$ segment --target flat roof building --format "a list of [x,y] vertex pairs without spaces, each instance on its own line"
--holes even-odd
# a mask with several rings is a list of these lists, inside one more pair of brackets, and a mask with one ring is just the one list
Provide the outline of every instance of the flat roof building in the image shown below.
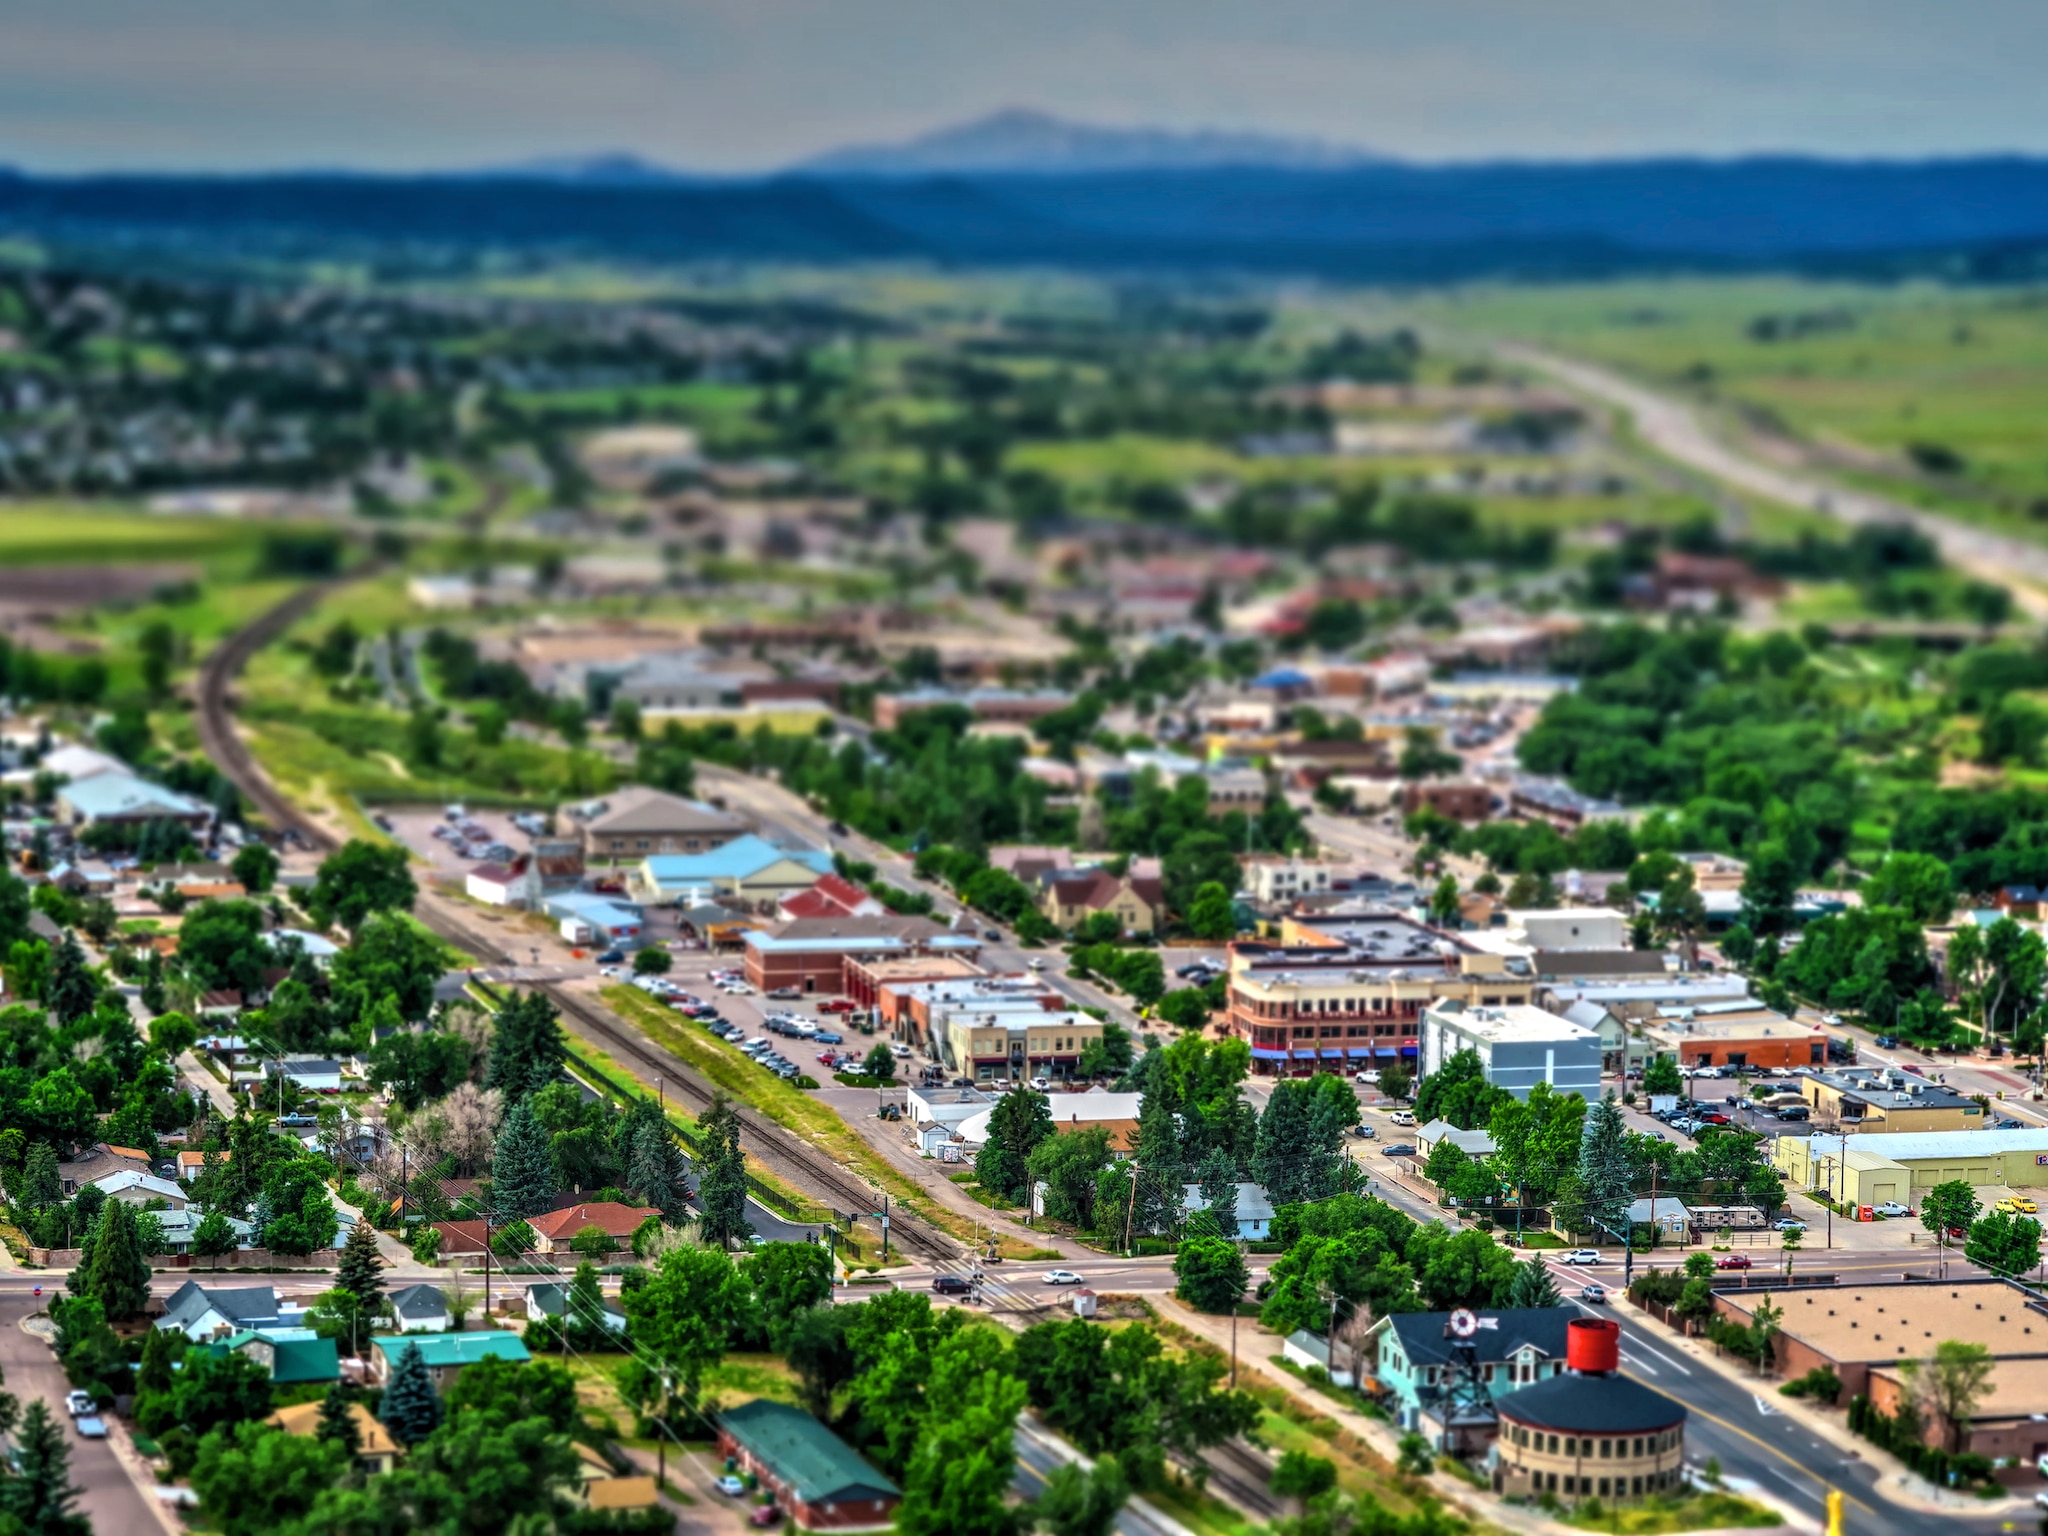
[[1031,1002],[1020,1008],[978,1011],[970,1007],[952,1011],[947,1018],[944,1045],[950,1068],[979,1082],[1001,1079],[1021,1080],[1033,1077],[1072,1078],[1089,1043],[1103,1039],[1103,1022],[1077,1012],[1050,1012]]
[[1578,1092],[1590,1103],[1599,1100],[1602,1059],[1600,1035],[1529,1004],[1473,1007],[1449,998],[1435,1003],[1423,1014],[1421,1068],[1424,1077],[1441,1069],[1448,1059],[1463,1049],[1477,1052],[1488,1082],[1524,1100],[1539,1081],[1562,1093]]
[[1819,1127],[1866,1134],[1891,1134],[1979,1130],[1987,1124],[1982,1105],[1962,1093],[1897,1069],[1851,1069],[1839,1071],[1809,1071],[1802,1074],[1799,1090]]
[[1962,1181],[1981,1188],[2048,1188],[2048,1126],[2012,1130],[1870,1133],[1831,1133],[1777,1137],[1771,1159],[1789,1188],[1830,1190],[1846,1205],[1914,1204],[1918,1194],[1940,1183]]

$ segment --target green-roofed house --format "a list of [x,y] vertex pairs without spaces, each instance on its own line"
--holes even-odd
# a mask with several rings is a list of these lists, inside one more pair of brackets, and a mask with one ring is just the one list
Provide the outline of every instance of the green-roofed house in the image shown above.
[[333,1382],[341,1377],[336,1340],[319,1338],[312,1330],[295,1328],[263,1331],[241,1330],[202,1347],[217,1356],[240,1350],[263,1365],[276,1385]]
[[517,1334],[507,1331],[485,1331],[434,1335],[376,1336],[371,1341],[371,1380],[382,1387],[406,1346],[416,1345],[420,1350],[429,1374],[438,1390],[446,1390],[464,1367],[486,1358],[496,1357],[517,1363],[529,1360],[532,1355]]
[[841,1531],[889,1526],[902,1491],[810,1414],[792,1406],[765,1399],[755,1399],[721,1413],[718,1423],[719,1450],[756,1474],[791,1521],[802,1529]]

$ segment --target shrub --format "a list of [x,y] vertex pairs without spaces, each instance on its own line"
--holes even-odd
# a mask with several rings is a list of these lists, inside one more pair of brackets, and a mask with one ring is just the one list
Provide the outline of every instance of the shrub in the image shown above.
[[1780,1389],[1782,1396],[1810,1398],[1829,1405],[1839,1398],[1842,1384],[1836,1373],[1830,1367],[1817,1367],[1802,1376],[1784,1384]]

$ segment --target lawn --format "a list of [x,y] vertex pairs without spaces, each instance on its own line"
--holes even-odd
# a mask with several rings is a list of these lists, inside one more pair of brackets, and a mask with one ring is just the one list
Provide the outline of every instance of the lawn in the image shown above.
[[1554,1515],[1561,1523],[1590,1531],[1611,1533],[1615,1536],[1659,1536],[1676,1532],[1774,1527],[1783,1524],[1782,1517],[1769,1508],[1724,1492],[1702,1491],[1682,1500],[1650,1499],[1639,1505],[1602,1507],[1596,1499]]
[[194,561],[210,565],[239,563],[244,571],[265,529],[233,518],[157,516],[110,504],[51,500],[0,501],[0,560],[11,565],[85,564]]

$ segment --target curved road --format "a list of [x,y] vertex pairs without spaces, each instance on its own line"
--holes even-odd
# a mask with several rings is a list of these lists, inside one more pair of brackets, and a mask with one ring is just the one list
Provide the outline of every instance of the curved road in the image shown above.
[[[1740,493],[1855,524],[1908,522],[1935,542],[1950,563],[1986,579],[2003,583],[2016,578],[2048,588],[2048,547],[1994,533],[1961,520],[1773,464],[1719,437],[1694,406],[1612,369],[1517,343],[1500,343],[1495,349],[1502,358],[1548,375],[1572,391],[1628,413],[1644,443],[1666,457],[1717,480]],[[2015,592],[2015,599],[2035,618],[2048,617],[2048,596],[2023,590]]]

